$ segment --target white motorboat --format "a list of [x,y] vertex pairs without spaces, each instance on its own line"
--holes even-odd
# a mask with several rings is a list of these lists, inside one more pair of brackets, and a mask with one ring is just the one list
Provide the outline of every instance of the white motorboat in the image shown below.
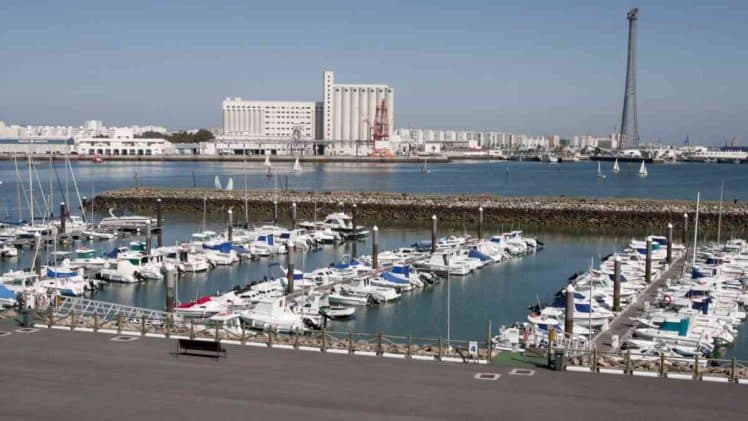
[[328,295],[328,299],[331,304],[337,304],[349,306],[366,306],[370,304],[370,299],[366,296],[355,295],[335,286],[332,290]]
[[355,279],[348,284],[344,284],[340,285],[340,290],[350,295],[366,298],[370,297],[376,302],[388,302],[396,300],[401,296],[394,288],[380,287],[372,285],[369,278],[365,278],[363,279]]
[[110,216],[102,219],[99,223],[98,227],[101,229],[110,229],[115,230],[119,229],[128,230],[133,230],[144,229],[148,226],[155,226],[155,224],[150,217],[145,216],[129,215],[117,216],[114,214],[112,208],[109,211]]
[[204,296],[192,301],[178,304],[175,309],[176,313],[184,317],[197,318],[207,318],[227,310],[228,306],[226,301],[214,299],[216,297]]
[[252,328],[263,330],[273,330],[286,333],[291,332],[301,332],[306,330],[307,323],[313,324],[313,320],[301,314],[293,312],[286,305],[285,297],[265,297],[258,300],[257,304],[251,309],[238,311],[242,321]]

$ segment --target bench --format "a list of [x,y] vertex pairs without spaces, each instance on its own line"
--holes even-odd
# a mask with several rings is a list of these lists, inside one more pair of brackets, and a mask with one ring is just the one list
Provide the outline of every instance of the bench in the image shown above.
[[[225,348],[221,346],[220,342],[214,341],[206,341],[186,339],[179,339],[178,342],[177,355],[182,354],[189,355],[201,355],[213,357],[219,359],[222,353],[225,359],[227,356],[227,352]],[[198,351],[198,354],[194,353]]]

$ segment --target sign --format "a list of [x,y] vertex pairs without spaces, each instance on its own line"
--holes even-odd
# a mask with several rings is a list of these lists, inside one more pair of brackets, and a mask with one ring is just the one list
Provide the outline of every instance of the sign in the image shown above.
[[476,341],[469,341],[468,350],[470,355],[477,355],[478,353],[478,342]]

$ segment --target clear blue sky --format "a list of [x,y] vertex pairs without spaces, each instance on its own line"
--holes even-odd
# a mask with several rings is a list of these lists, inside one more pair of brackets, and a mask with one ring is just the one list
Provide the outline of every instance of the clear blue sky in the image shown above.
[[102,119],[108,124],[163,124],[172,129],[219,126],[221,100],[228,96],[262,99],[318,100],[321,96],[321,71],[327,67],[336,71],[336,79],[343,82],[388,83],[395,88],[396,126],[503,130],[531,134],[607,134],[620,123],[627,32],[626,9],[640,7],[638,68],[639,118],[641,137],[680,143],[688,133],[694,141],[719,144],[734,136],[747,145],[748,1],[463,1],[215,1],[172,2],[109,1],[4,1],[0,23],[0,121],[24,123],[80,124],[87,119]]

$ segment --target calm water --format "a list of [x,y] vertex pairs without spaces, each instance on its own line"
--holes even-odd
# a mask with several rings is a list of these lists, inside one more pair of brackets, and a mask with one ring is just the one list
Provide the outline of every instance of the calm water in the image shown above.
[[[622,236],[584,235],[536,232],[527,234],[541,238],[546,245],[545,249],[537,253],[486,267],[476,273],[463,277],[452,276],[449,284],[451,332],[452,339],[485,340],[488,320],[494,327],[524,319],[528,312],[527,305],[551,301],[553,295],[573,272],[586,269],[592,260],[597,264],[600,258],[626,245],[631,238]],[[332,323],[331,330],[350,331],[436,338],[447,336],[447,282],[437,286],[405,294],[400,301],[371,308],[358,308],[354,320]],[[260,279],[266,274],[268,264],[277,259],[264,259],[257,261],[241,263],[230,267],[219,267],[208,273],[182,277],[179,282],[178,296],[181,301],[185,301]],[[97,299],[131,305],[162,309],[165,305],[165,287],[163,282],[149,281],[140,285],[107,284],[102,292],[97,293]],[[326,246],[317,251],[296,255],[295,267],[308,270],[323,266],[351,252],[351,244],[336,247]],[[385,228],[380,230],[380,251],[413,244],[416,240],[429,238],[429,231],[422,229]],[[198,221],[192,221],[178,215],[165,215],[169,223],[164,235],[164,243],[171,243],[188,238],[191,233],[200,229]],[[748,360],[748,329],[744,325],[742,335],[727,355]],[[17,261],[0,261],[0,271],[30,266],[30,254],[27,250]],[[109,250],[134,238],[129,238],[107,242],[86,242],[82,244],[104,250]],[[370,254],[371,242],[360,241],[358,245],[359,254]],[[217,220],[214,229],[219,230],[225,225]],[[285,266],[285,256],[279,259]]]
[[[220,176],[223,186],[232,176],[235,189],[244,189],[245,181],[250,189],[290,188],[296,190],[330,191],[334,190],[461,194],[490,193],[511,196],[560,196],[664,198],[693,200],[699,190],[705,200],[719,200],[720,181],[725,180],[725,200],[748,200],[748,165],[683,163],[674,165],[649,165],[649,177],[637,177],[638,164],[623,162],[621,174],[610,174],[611,163],[601,163],[608,178],[602,179],[595,177],[597,162],[554,164],[531,162],[460,162],[430,165],[431,174],[423,175],[420,164],[335,163],[305,164],[303,175],[288,176],[291,163],[276,163],[277,178],[266,178],[262,163],[220,162],[112,162],[101,164],[73,162],[80,195],[90,197],[92,193],[133,186],[198,187],[213,188],[215,175]],[[59,203],[64,191],[69,198],[68,202],[74,202],[75,192],[72,180],[59,162],[56,172],[50,169],[47,162],[38,162],[34,190],[38,192],[40,186],[48,194],[51,180],[55,203]],[[0,203],[6,215],[17,209],[17,177],[13,161],[1,161],[0,166]],[[24,163],[19,161],[22,189],[28,189],[28,172]],[[22,208],[28,207],[21,198]],[[34,201],[42,202],[37,194]]]

